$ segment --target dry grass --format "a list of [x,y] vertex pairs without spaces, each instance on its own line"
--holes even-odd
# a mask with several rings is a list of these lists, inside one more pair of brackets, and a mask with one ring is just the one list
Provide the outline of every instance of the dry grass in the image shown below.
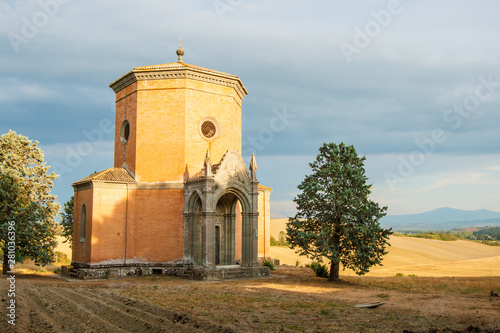
[[[361,331],[376,332],[426,331],[434,329],[464,330],[468,325],[493,328],[498,310],[498,301],[488,296],[491,285],[499,286],[500,278],[469,278],[353,277],[343,277],[344,281],[332,283],[323,278],[316,278],[310,269],[280,267],[267,279],[205,283],[157,278],[131,281],[125,289],[119,289],[127,296],[179,311],[188,315],[206,318],[215,323],[233,326],[241,331],[290,332],[296,331],[315,332],[344,332]],[[356,310],[354,304],[382,301],[385,305],[375,310]]]
[[431,277],[402,276],[394,277],[360,277],[348,276],[343,279],[357,285],[374,287],[413,293],[444,293],[453,294],[476,295],[487,295],[492,291],[498,293],[500,290],[500,277],[443,277],[439,278]]

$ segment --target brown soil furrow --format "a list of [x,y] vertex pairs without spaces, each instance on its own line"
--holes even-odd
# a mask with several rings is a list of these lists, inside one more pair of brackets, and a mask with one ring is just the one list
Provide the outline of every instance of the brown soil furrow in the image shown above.
[[118,311],[126,312],[129,315],[161,326],[168,322],[179,326],[184,325],[192,326],[192,330],[203,332],[196,327],[196,323],[191,323],[195,325],[189,325],[189,319],[181,315],[174,314],[170,311],[141,302],[122,297],[114,294],[101,291],[97,292],[79,291],[80,294],[101,303],[104,303]]
[[117,307],[115,301],[111,298],[114,296],[103,297],[99,290],[94,290],[91,297],[87,295],[81,290],[78,291],[66,289],[64,292],[71,294],[80,298],[82,302],[99,311],[101,316],[105,316],[119,323],[120,327],[124,328],[129,332],[142,332],[148,329],[154,329],[155,332],[167,332],[172,331],[169,326],[166,330],[166,328],[168,321],[160,317],[157,317],[151,320],[151,316],[146,316],[144,312],[140,312],[132,306],[130,302],[125,303],[125,307]]
[[[26,297],[24,297],[18,292],[16,292],[16,313],[15,326],[8,323],[8,320],[12,319],[3,315],[4,311],[3,310],[1,319],[8,318],[8,319],[0,321],[0,332],[33,332],[33,329],[29,329],[31,325],[32,318],[31,317],[31,310],[34,303]],[[5,308],[2,305],[2,310]]]
[[[113,299],[117,296],[109,295],[102,300],[99,300],[98,297],[85,296],[80,290],[78,292],[73,290],[65,289],[63,292],[80,298],[82,302],[99,313],[99,315],[104,317],[117,323],[120,327],[128,332],[143,332],[149,330],[156,332],[185,332],[186,328],[164,318],[158,316],[146,315],[146,311],[140,311],[132,305],[133,301],[126,300],[128,306],[122,307],[116,307],[113,303]],[[138,306],[151,308],[147,304],[136,302]],[[195,332],[200,330],[191,327],[190,330]],[[95,295],[99,295],[99,291],[94,291]]]
[[[16,326],[9,325],[5,327],[0,326],[2,332],[80,332],[89,331],[89,328],[69,314],[67,306],[60,301],[57,297],[54,297],[54,292],[42,293],[40,291],[43,287],[36,288],[23,281],[18,284],[16,295]],[[3,320],[1,324],[7,324]]]
[[[24,328],[30,332],[62,332],[69,328],[69,325],[65,327],[64,322],[60,320],[58,310],[57,312],[58,306],[52,302],[48,303],[46,298],[36,289],[26,284],[23,284],[20,294],[21,298],[19,303],[25,306],[29,306],[30,308],[28,316],[29,320],[28,326]],[[19,317],[22,318],[26,316],[25,311],[21,310]],[[52,318],[58,318],[55,320]]]
[[86,291],[78,291],[79,295],[85,296],[88,298],[114,308],[115,310],[126,313],[142,320],[147,320],[149,324],[160,325],[160,327],[168,326],[168,332],[172,332],[175,326],[181,332],[186,332],[187,329],[190,332],[231,332],[235,331],[231,328],[213,324],[191,316],[176,313],[168,309],[161,308],[151,304],[134,300],[105,291]]
[[56,295],[52,294],[52,298],[59,297],[65,306],[59,309],[61,311],[65,311],[72,314],[72,320],[73,320],[84,324],[86,328],[82,330],[76,330],[73,332],[128,332],[128,331],[119,326],[123,325],[121,318],[116,318],[110,317],[108,313],[102,309],[96,308],[92,302],[86,301],[77,295],[71,293],[68,295],[65,288],[58,288]]

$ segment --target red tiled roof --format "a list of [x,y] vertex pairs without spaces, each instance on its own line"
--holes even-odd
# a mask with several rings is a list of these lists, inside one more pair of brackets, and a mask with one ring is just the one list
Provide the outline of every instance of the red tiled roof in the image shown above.
[[123,183],[128,183],[135,182],[135,180],[126,169],[113,167],[107,169],[91,175],[81,180],[74,183],[73,185],[87,182],[92,181],[118,182]]

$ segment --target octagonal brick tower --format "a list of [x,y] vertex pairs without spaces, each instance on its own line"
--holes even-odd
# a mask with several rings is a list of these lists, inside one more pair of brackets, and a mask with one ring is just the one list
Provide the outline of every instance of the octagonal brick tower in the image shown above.
[[138,182],[172,182],[182,181],[186,171],[191,173],[200,169],[208,149],[214,161],[219,161],[227,150],[241,151],[241,102],[247,92],[240,79],[236,76],[213,70],[186,64],[182,60],[183,51],[181,47],[177,50],[178,62],[151,66],[137,67],[114,82],[109,86],[116,92],[115,153],[114,166],[126,168]]

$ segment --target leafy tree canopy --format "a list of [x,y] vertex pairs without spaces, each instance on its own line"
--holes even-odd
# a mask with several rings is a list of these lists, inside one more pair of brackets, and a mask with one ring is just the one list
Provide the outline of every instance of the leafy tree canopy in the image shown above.
[[386,213],[387,207],[380,208],[378,204],[369,199],[371,185],[367,184],[364,166],[365,157],[358,157],[355,148],[344,144],[325,143],[320,149],[315,161],[309,164],[313,173],[307,176],[297,188],[301,191],[294,200],[297,205],[297,213],[294,218],[290,218],[287,224],[287,240],[291,248],[296,249],[299,254],[320,262],[326,257],[330,262],[329,280],[338,280],[340,264],[345,268],[351,269],[360,275],[367,273],[372,265],[381,265],[382,256],[387,253],[385,249],[392,231],[381,228],[379,221]]
[[[55,219],[59,211],[59,206],[56,201],[56,197],[50,193],[52,187],[57,176],[53,173],[47,174],[50,167],[45,164],[42,150],[37,147],[38,142],[33,142],[26,137],[18,134],[12,130],[0,136],[0,243],[3,244],[4,254],[3,274],[9,270],[9,262],[12,258],[8,256],[8,246],[15,238],[15,259],[19,260],[28,257],[34,260],[37,265],[46,265],[53,260],[57,226]],[[8,226],[15,222],[15,236]]]
[[64,205],[64,209],[62,213],[61,214],[61,224],[63,228],[62,236],[66,238],[67,239],[63,242],[69,242],[71,248],[72,246],[73,224],[74,199],[73,195]]

